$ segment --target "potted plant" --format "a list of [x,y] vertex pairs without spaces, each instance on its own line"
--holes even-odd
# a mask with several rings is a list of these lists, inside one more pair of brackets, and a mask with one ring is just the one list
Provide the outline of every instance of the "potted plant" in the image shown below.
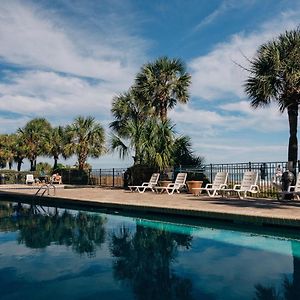
[[203,183],[205,180],[206,179],[204,174],[203,173],[193,172],[189,172],[188,174],[186,183],[188,188],[188,192],[193,194],[196,195],[199,193],[199,190],[192,190],[195,188],[201,188]]

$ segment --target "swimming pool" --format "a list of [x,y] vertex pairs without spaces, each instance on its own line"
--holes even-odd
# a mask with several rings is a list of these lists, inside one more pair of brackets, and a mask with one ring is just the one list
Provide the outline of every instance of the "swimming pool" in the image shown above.
[[0,202],[0,283],[1,299],[190,299],[300,299],[300,234],[296,231],[288,231],[243,227],[202,221],[195,223],[169,219],[160,220],[153,216],[123,216],[116,212],[112,214],[96,211],[88,211],[32,205],[9,202]]

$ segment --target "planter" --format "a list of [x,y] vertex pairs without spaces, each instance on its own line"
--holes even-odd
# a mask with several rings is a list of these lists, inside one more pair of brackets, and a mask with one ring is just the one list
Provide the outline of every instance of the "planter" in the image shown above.
[[193,188],[201,188],[203,181],[190,180],[192,181],[187,181],[188,192],[194,194],[194,195],[199,194],[199,191],[195,190],[197,191],[193,190]]
[[168,180],[162,180],[164,181],[159,181],[158,183],[160,187],[167,187],[169,183],[172,183],[172,181]]

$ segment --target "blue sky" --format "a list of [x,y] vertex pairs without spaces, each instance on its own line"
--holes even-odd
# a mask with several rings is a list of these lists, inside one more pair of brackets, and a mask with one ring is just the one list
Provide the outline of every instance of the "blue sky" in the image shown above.
[[[279,33],[298,27],[300,18],[300,2],[293,0],[176,0],[172,1],[114,0],[97,1],[51,0],[0,0],[0,133],[10,133],[21,127],[29,120],[36,117],[45,117],[54,125],[70,123],[77,115],[93,115],[109,132],[108,125],[112,120],[110,111],[112,98],[130,87],[136,74],[142,65],[161,56],[176,57],[183,59],[192,78],[190,102],[186,105],[178,105],[169,115],[176,124],[177,133],[191,136],[195,153],[204,156],[206,163],[287,160],[288,126],[286,114],[280,114],[275,105],[255,111],[251,109],[242,87],[248,73],[237,65],[248,66],[247,57],[252,58],[259,45],[276,37]],[[89,160],[94,167],[114,167],[131,165],[130,159],[121,162],[116,155],[108,155],[98,160]]]

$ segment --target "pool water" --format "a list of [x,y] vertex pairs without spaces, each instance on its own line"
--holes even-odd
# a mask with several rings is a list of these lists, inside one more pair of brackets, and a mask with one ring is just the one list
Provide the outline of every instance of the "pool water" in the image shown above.
[[162,221],[152,217],[123,216],[117,213],[111,214],[101,212],[49,207],[0,201],[0,299],[7,299],[234,299],[300,299],[300,235],[296,230],[283,232],[279,230],[231,226],[201,221],[195,224],[168,219]]

